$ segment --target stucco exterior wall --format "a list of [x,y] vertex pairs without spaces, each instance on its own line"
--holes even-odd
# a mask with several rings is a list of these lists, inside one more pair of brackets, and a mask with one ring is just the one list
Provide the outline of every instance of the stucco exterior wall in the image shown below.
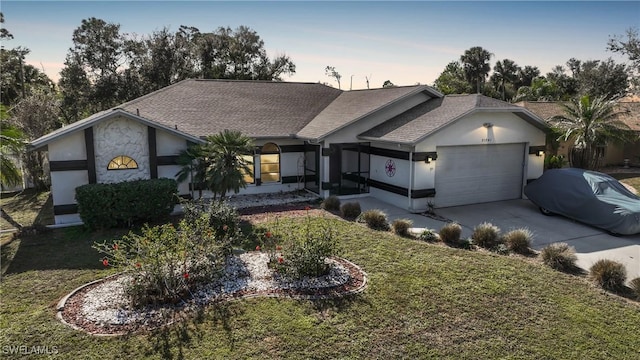
[[[94,140],[96,163],[96,175],[98,183],[115,183],[125,181],[130,181],[140,179],[148,179],[150,175],[149,161],[148,130],[147,126],[136,121],[120,117],[100,122],[94,126]],[[138,169],[112,170],[108,170],[108,165],[111,160],[120,155],[125,155],[130,157],[136,161],[138,165]]]
[[82,160],[86,160],[87,158],[84,134],[82,131],[78,131],[52,142],[48,146],[48,151],[49,161],[59,161]]
[[[416,152],[425,152],[436,151],[436,146],[475,145],[499,144],[516,143],[528,143],[532,146],[544,146],[546,141],[544,132],[511,113],[502,112],[477,112],[460,119],[431,135],[416,145]],[[494,125],[488,129],[483,126],[484,123],[490,123]]]
[[172,156],[180,154],[180,152],[187,148],[187,142],[185,139],[159,129],[156,129],[156,140],[157,156]]

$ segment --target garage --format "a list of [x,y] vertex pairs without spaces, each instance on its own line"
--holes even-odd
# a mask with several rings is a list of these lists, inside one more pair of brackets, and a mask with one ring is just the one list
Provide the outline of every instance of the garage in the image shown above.
[[436,166],[435,185],[436,195],[434,203],[436,207],[445,207],[514,199],[521,198],[522,194],[525,144],[521,143],[509,144],[474,145],[470,146],[441,146],[437,147],[438,160]]

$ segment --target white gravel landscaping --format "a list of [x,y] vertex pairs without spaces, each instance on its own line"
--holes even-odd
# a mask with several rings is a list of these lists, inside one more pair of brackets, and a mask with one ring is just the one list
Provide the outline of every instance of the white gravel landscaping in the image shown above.
[[[332,259],[325,259],[332,266],[329,274],[321,277],[296,280],[285,278],[268,267],[268,254],[260,252],[250,252],[235,256],[231,256],[227,261],[224,275],[217,281],[206,286],[193,294],[193,297],[176,306],[185,309],[194,306],[199,306],[214,302],[222,298],[232,296],[238,292],[257,293],[288,289],[317,289],[337,287],[346,284],[350,279],[350,271],[337,261]],[[124,283],[132,279],[124,274],[113,280],[103,282],[82,294],[80,311],[83,318],[97,326],[103,326],[124,325],[134,323],[154,323],[161,319],[164,313],[175,308],[169,305],[160,309],[151,307],[139,309],[131,308],[124,291]]]

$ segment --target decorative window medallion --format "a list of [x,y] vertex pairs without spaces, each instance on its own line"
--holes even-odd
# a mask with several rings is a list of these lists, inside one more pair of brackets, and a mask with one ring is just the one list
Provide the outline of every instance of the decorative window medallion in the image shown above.
[[386,162],[385,167],[385,172],[388,177],[392,177],[395,175],[396,171],[396,166],[394,160],[390,159]]
[[112,170],[133,169],[137,169],[138,165],[136,161],[130,157],[125,155],[117,156],[110,161],[108,165],[108,170]]

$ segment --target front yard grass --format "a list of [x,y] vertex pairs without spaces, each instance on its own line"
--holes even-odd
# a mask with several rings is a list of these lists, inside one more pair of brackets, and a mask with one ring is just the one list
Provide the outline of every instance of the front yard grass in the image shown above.
[[[78,286],[112,273],[102,268],[99,254],[91,248],[93,241],[120,237],[125,231],[87,233],[77,228],[58,229],[53,232],[16,240],[2,248],[4,271],[1,284],[0,343],[4,355],[8,346],[46,346],[57,349],[51,358],[153,358],[213,359],[218,358],[415,358],[488,359],[503,358],[536,359],[637,359],[640,328],[640,305],[606,294],[581,278],[554,271],[530,260],[451,248],[404,238],[333,218],[310,220],[329,221],[339,240],[342,256],[361,266],[369,274],[369,288],[360,295],[335,300],[313,301],[276,298],[252,298],[209,306],[196,317],[151,333],[112,338],[94,337],[69,328],[55,319],[55,305],[59,299]],[[287,231],[304,231],[304,222],[299,218],[280,218],[278,228]]]
[[[19,192],[2,192],[0,195],[0,206],[19,223],[23,226],[42,225],[54,224],[53,206],[53,202],[49,191],[39,192],[33,189],[27,189]],[[11,228],[11,225],[3,219],[0,219],[0,229],[6,229]]]
[[636,173],[612,173],[611,176],[626,184],[631,186],[635,188],[638,194],[640,194],[640,174]]

